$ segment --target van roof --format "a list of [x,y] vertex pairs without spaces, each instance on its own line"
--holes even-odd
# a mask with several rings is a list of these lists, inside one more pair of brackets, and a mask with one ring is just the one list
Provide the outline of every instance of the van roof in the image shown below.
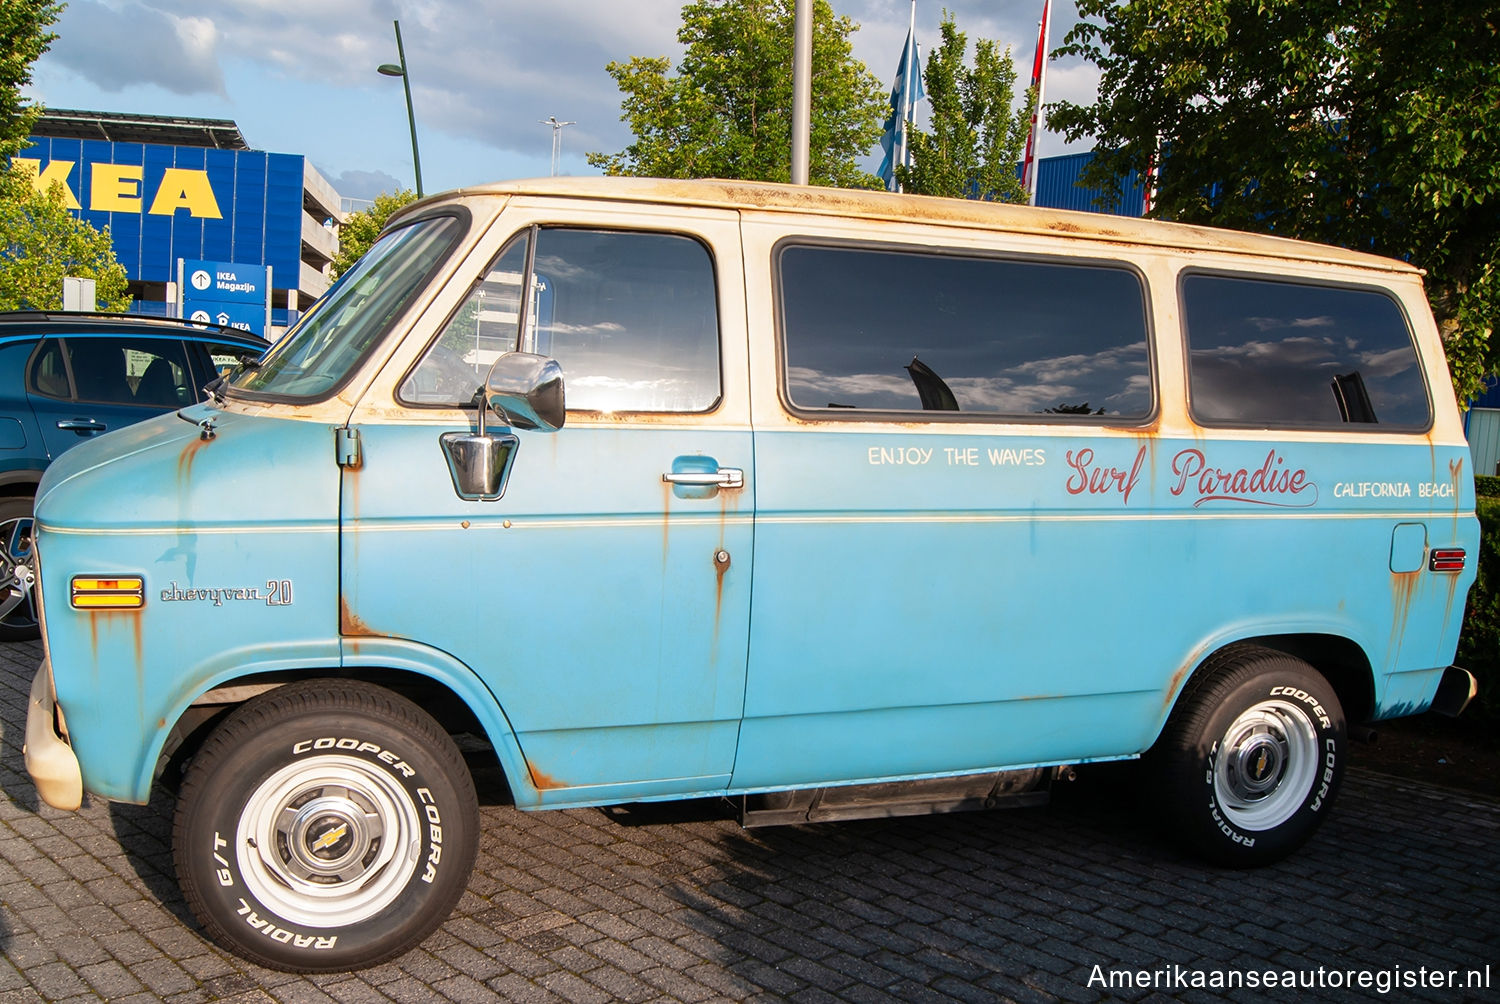
[[1418,268],[1397,260],[1321,244],[1229,230],[1096,213],[1050,209],[984,201],[895,194],[886,192],[726,180],[686,180],[595,176],[514,180],[469,187],[427,198],[416,205],[426,206],[461,196],[488,195],[544,196],[793,213],[970,227],[1029,234],[1064,234],[1076,238],[1118,243],[1234,253],[1355,266],[1386,271],[1420,273]]

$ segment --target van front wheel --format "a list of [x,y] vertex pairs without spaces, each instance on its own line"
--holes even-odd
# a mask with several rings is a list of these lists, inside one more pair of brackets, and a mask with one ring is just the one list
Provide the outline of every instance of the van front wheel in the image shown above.
[[174,858],[185,898],[210,937],[234,953],[272,969],[307,972],[342,971],[376,964],[414,947],[444,920],[465,888],[477,845],[477,803],[471,777],[450,737],[424,711],[390,691],[360,682],[321,680],[286,685],[237,709],[207,740],[184,777],[174,821]]
[[1147,756],[1171,829],[1196,853],[1222,864],[1238,867],[1261,865],[1280,859],[1305,842],[1326,815],[1344,774],[1346,724],[1338,698],[1323,677],[1304,661],[1264,647],[1240,646],[1216,655],[1180,698],[1157,744]]

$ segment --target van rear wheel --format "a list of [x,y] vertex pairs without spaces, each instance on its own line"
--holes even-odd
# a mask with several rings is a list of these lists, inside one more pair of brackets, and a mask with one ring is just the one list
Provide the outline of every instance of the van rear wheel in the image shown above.
[[1189,849],[1213,861],[1235,867],[1248,867],[1278,861],[1303,843],[1324,819],[1344,773],[1346,727],[1341,704],[1326,680],[1303,660],[1259,646],[1237,646],[1215,655],[1180,698],[1158,742],[1146,756],[1165,817]]
[[238,708],[207,740],[184,777],[174,821],[174,858],[185,898],[210,937],[233,953],[270,968],[307,972],[342,971],[376,964],[414,947],[445,919],[465,888],[477,846],[477,803],[471,777],[450,737],[422,709],[393,693],[357,681],[323,680],[289,684]]

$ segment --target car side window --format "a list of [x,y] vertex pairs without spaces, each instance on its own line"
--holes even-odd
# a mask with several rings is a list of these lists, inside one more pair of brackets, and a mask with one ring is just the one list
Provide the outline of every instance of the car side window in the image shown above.
[[[677,234],[540,228],[513,239],[492,265],[403,384],[399,396],[405,403],[458,405],[467,403],[499,353],[517,348],[554,358],[563,369],[569,411],[701,413],[713,409],[720,397],[719,332],[714,266],[707,248],[695,239]],[[526,270],[527,240],[536,242],[530,272]]]
[[33,358],[28,386],[35,392],[44,396],[88,402],[169,408],[191,403],[197,398],[191,385],[185,351],[180,340],[106,337],[76,337],[46,340]]
[[1190,405],[1199,424],[1277,428],[1350,427],[1367,431],[1424,430],[1433,417],[1427,387],[1408,322],[1399,304],[1381,289],[1291,282],[1260,276],[1188,274],[1181,281],[1184,325],[1188,344]]
[[830,418],[865,411],[910,414],[914,420],[931,421],[952,414],[1065,421],[1142,420],[1154,409],[1145,292],[1139,273],[1115,264],[1018,259],[838,245],[787,244],[778,252],[777,271],[786,401],[795,409],[825,411]]
[[62,345],[58,339],[45,339],[32,359],[28,383],[31,391],[47,397],[69,400],[72,396],[71,383],[65,363]]

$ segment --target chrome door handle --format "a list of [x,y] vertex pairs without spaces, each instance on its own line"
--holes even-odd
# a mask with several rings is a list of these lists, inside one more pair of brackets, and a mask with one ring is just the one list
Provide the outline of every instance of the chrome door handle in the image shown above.
[[701,487],[714,487],[726,489],[739,489],[744,487],[744,470],[733,468],[720,468],[715,472],[669,472],[662,475],[662,482],[678,485]]
[[56,423],[57,429],[82,432],[98,432],[105,431],[107,427],[104,423],[91,419],[60,420]]

